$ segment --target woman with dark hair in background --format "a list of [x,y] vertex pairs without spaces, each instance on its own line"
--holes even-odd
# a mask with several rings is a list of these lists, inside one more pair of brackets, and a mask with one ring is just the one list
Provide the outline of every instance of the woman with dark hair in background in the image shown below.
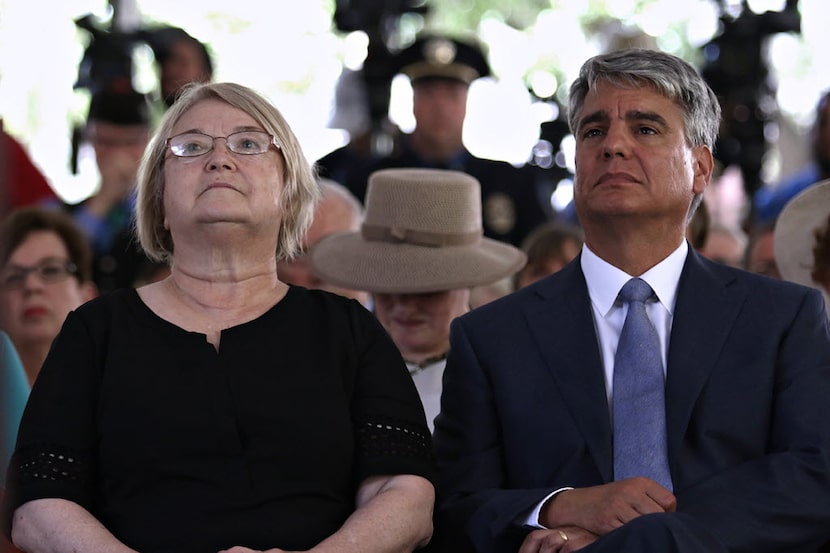
[[24,365],[29,384],[34,383],[48,352],[68,313],[96,295],[96,286],[91,282],[92,266],[92,254],[86,240],[69,215],[55,209],[28,207],[12,212],[3,222],[0,232],[0,328],[8,334]]

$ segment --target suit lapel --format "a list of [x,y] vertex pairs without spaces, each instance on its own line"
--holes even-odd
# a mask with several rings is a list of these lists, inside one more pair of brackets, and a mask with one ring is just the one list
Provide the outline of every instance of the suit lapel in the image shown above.
[[611,429],[605,387],[604,376],[587,288],[578,258],[536,287],[537,301],[527,302],[524,312],[533,336],[546,363],[546,367],[556,383],[559,392],[581,433],[603,479],[609,483],[613,478]]
[[[605,482],[613,481],[612,434],[605,390],[604,376],[587,288],[578,259],[536,287],[536,301],[528,301],[523,310],[533,337],[562,398],[582,435]],[[674,463],[674,452],[678,451],[697,400],[713,368],[724,342],[745,298],[745,291],[733,285],[734,279],[729,272],[719,271],[711,264],[700,259],[697,253],[690,251],[679,283],[669,347],[666,390],[668,444],[670,459]]]
[[694,406],[713,368],[745,297],[744,289],[733,285],[735,279],[729,272],[721,271],[712,263],[703,261],[696,252],[690,250],[679,282],[668,353],[666,391],[668,447],[671,463],[676,461],[674,453],[678,451],[688,426]]

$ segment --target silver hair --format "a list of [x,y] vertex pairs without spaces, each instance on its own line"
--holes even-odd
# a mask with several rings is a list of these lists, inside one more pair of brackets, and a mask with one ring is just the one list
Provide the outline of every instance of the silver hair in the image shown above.
[[[578,118],[588,92],[600,82],[607,82],[617,87],[632,88],[650,86],[680,107],[684,125],[685,138],[691,147],[706,145],[713,153],[721,122],[721,107],[715,94],[699,73],[687,62],[673,55],[656,50],[632,48],[595,56],[584,63],[577,78],[570,87],[568,120],[571,131],[577,135],[579,122]],[[703,198],[698,194],[692,203],[689,215],[689,219]]]

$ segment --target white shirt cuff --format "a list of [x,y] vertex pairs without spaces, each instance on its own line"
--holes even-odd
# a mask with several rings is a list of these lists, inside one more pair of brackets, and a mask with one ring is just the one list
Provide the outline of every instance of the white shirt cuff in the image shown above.
[[539,523],[539,517],[541,510],[545,503],[560,492],[575,489],[572,487],[563,487],[554,491],[548,495],[540,502],[536,506],[525,519],[523,525],[527,527],[531,527],[537,529],[548,529]]

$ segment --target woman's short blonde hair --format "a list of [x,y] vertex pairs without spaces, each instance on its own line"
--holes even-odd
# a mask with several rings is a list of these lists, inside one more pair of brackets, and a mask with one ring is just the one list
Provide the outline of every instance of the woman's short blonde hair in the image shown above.
[[189,85],[165,114],[144,155],[138,174],[135,234],[148,258],[161,262],[170,262],[175,251],[171,233],[164,227],[164,165],[167,154],[167,141],[180,118],[198,102],[208,99],[220,100],[247,113],[275,138],[284,161],[284,187],[280,198],[283,211],[276,251],[276,259],[289,259],[301,252],[304,235],[311,221],[315,205],[320,195],[313,165],[308,162],[296,137],[281,112],[259,93],[247,87],[232,83],[202,83]]

